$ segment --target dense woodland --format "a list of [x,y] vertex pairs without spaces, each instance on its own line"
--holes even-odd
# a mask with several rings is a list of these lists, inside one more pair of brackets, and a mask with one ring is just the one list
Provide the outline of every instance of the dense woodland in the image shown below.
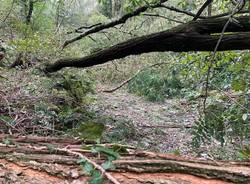
[[0,0],[0,183],[89,183],[93,184],[112,183],[211,183],[250,183],[250,14],[250,0],[188,0],[184,1],[178,0]]

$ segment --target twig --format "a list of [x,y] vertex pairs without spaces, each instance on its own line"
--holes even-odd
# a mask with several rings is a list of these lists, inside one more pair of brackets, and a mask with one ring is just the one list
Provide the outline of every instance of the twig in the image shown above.
[[161,63],[157,63],[149,66],[137,71],[133,76],[126,80],[116,87],[112,89],[108,90],[104,90],[101,92],[110,93],[111,93],[119,89],[124,86],[124,85],[128,83],[133,79],[141,72],[149,68],[165,64],[169,64],[170,63],[162,62]]
[[[197,15],[191,12],[179,9],[172,6],[169,6],[162,4],[161,7],[166,9],[170,11],[174,11],[175,12],[184,14],[189,16],[194,17]],[[225,13],[224,13],[212,16],[198,16],[199,19],[204,19],[219,18],[223,17],[228,16],[232,13],[231,12],[227,12]],[[249,13],[249,10],[243,10],[236,13],[240,14]]]
[[75,152],[65,148],[61,149],[59,148],[54,149],[60,151],[64,152],[77,156],[82,159],[86,160],[87,162],[91,164],[103,174],[108,178],[106,179],[109,179],[112,183],[116,184],[120,184],[121,183],[110,174],[105,171],[105,169],[104,169],[99,165],[82,154],[77,152]]
[[197,20],[202,13],[205,9],[207,7],[214,1],[212,0],[206,0],[206,1],[198,11],[196,15],[193,19],[193,21]]
[[66,40],[62,46],[62,50],[63,49],[68,45],[79,40],[80,40],[85,37],[91,34],[96,33],[103,30],[114,27],[115,26],[120,24],[124,24],[127,20],[133,17],[137,16],[146,11],[150,8],[156,8],[161,7],[161,4],[168,1],[169,0],[161,0],[160,3],[158,3],[151,5],[146,5],[138,8],[134,11],[130,13],[128,13],[124,15],[118,19],[115,20],[108,23],[104,23],[94,27],[93,28],[86,31],[76,37],[72,38],[73,39]]
[[183,24],[184,22],[185,24],[185,22],[170,18],[159,14],[155,14],[145,13],[141,15],[147,16],[156,17],[163,18],[170,21]]
[[66,32],[68,33],[66,34],[79,33],[84,33],[80,30],[85,29],[90,29],[97,26],[101,25],[103,23],[96,23],[98,24],[94,24],[89,26],[82,26],[78,28],[73,31]]
[[145,125],[139,125],[139,127],[144,128],[164,128],[168,129],[173,128],[173,129],[186,128],[187,129],[192,128],[192,125],[181,125],[174,123],[170,124],[164,125],[151,125],[153,126]]
[[7,20],[10,15],[12,11],[14,6],[15,0],[12,0],[12,3],[10,8],[7,14],[3,20],[2,21],[0,25],[0,29],[2,26],[2,24],[4,24],[6,20]]
[[[233,10],[231,14],[228,19],[228,20],[225,24],[220,35],[219,40],[218,40],[213,52],[212,56],[210,60],[210,64],[208,68],[205,84],[205,95],[203,103],[203,112],[206,113],[205,111],[206,109],[206,103],[208,95],[209,82],[211,70],[215,59],[216,54],[222,40],[226,30],[228,26],[232,21],[233,23],[233,16],[238,12],[244,7],[245,1],[243,0],[239,2]],[[237,9],[240,8],[239,10]]]

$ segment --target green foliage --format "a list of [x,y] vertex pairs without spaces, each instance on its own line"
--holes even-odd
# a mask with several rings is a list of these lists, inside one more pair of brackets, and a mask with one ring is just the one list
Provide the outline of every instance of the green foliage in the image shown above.
[[127,140],[130,140],[137,137],[138,133],[135,126],[134,126],[133,122],[129,121],[121,120],[110,120],[107,122],[112,123],[112,129],[105,133],[103,137],[104,140],[108,142],[119,142],[126,143]]
[[100,153],[105,154],[108,158],[109,161],[111,161],[115,160],[119,158],[119,154],[112,149],[101,146],[95,145],[97,146],[93,146],[92,148],[92,152],[95,153]]
[[229,89],[233,90],[236,97],[232,97],[228,96],[226,92],[219,96],[215,95],[211,96],[208,100],[209,104],[207,107],[205,116],[199,119],[193,130],[193,145],[197,147],[205,144],[206,145],[218,141],[223,147],[231,142],[235,142],[234,139],[239,139],[240,145],[244,145],[244,143],[250,139],[250,124],[249,113],[248,109],[250,109],[249,88],[249,78],[250,60],[249,53],[243,52],[226,52],[218,54],[217,59],[213,68],[213,77],[210,83],[211,83],[210,89],[216,89],[221,91],[224,89]]
[[[66,72],[62,74],[64,75],[58,74],[52,78],[53,80],[49,82],[45,88],[51,92],[52,98],[51,100],[35,104],[35,114],[43,118],[37,119],[37,123],[41,124],[44,126],[51,126],[55,123],[58,124],[56,128],[64,130],[75,128],[79,126],[84,122],[91,122],[91,120],[95,115],[95,114],[87,110],[86,107],[92,99],[88,95],[93,92],[93,83],[87,75],[88,74],[74,72],[74,75]],[[43,82],[43,86],[47,83]]]
[[102,123],[92,122],[87,122],[80,124],[75,131],[77,132],[79,137],[82,139],[87,140],[91,140],[95,141],[100,142],[101,137],[103,133],[105,127],[104,126]]
[[82,166],[85,173],[89,175],[90,175],[90,177],[88,183],[91,184],[103,184],[103,177],[101,173],[99,172],[101,171],[96,170],[92,164],[85,160],[85,159],[82,158],[76,162]]
[[176,156],[181,156],[181,154],[180,150],[177,149],[169,152],[170,153]]
[[[119,158],[119,154],[112,149],[101,146],[99,146],[93,145],[91,151],[92,149],[92,153],[104,154],[106,156],[107,160],[101,165],[104,170],[113,169],[115,169],[115,167],[113,163],[111,162]],[[101,171],[96,170],[93,165],[83,158],[82,158],[76,162],[81,165],[83,168],[84,172],[90,176],[88,183],[91,184],[103,184],[104,180],[103,179],[103,175],[99,172]]]
[[183,87],[183,85],[177,75],[175,71],[173,71],[169,74],[167,71],[165,74],[156,69],[150,69],[140,73],[129,83],[128,88],[129,92],[135,93],[135,94],[146,97],[146,99],[147,99],[151,101],[162,101],[167,97],[172,97],[177,96],[181,94],[181,90]]
[[212,104],[208,106],[206,110],[207,112],[203,118],[200,118],[193,128],[192,132],[193,136],[193,146],[198,147],[199,147],[201,143],[208,141],[209,142],[213,138],[214,138],[219,141],[220,141],[221,145],[224,145],[225,139],[224,141],[225,131],[225,127],[224,123],[223,118],[220,114],[225,111],[224,107],[222,104],[218,103],[216,104]]
[[16,144],[12,139],[6,138],[7,139],[3,139],[2,142],[4,144],[8,146],[9,145],[16,145]]
[[112,0],[99,0],[99,2],[101,5],[100,10],[102,14],[110,18],[112,17]]
[[[159,0],[127,0],[121,1],[123,0],[116,0],[123,5],[120,7],[123,8],[124,11],[129,12],[133,11],[134,9],[143,5],[149,5],[157,3],[159,3]],[[105,15],[110,18],[112,17],[113,4],[111,3],[114,1],[110,0],[98,0],[98,1],[101,6],[101,12]]]
[[244,159],[249,159],[250,157],[250,145],[249,145],[244,148],[245,149],[240,150],[239,155],[240,153],[240,157]]
[[78,73],[64,72],[56,81],[54,93],[59,92],[65,92],[77,103],[81,103],[79,104],[86,102],[86,96],[90,93],[94,92],[93,89],[94,85],[93,82],[89,76],[84,73]]
[[212,102],[206,109],[205,116],[200,118],[193,128],[192,132],[193,136],[193,146],[198,147],[202,144],[208,144],[212,141],[215,140],[220,142],[221,146],[224,146],[228,142],[232,141],[236,138],[240,138],[241,141],[250,139],[250,120],[248,110],[250,107],[250,102],[249,95],[245,94],[238,97],[238,98],[235,104],[230,104],[229,102],[221,101]]

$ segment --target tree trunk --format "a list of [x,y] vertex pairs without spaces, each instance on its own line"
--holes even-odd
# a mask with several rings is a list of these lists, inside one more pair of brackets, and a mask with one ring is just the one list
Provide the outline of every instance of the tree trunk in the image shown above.
[[29,0],[29,3],[28,8],[29,6],[26,18],[26,24],[29,25],[30,25],[33,12],[34,8],[34,4],[33,0]]
[[[178,26],[172,29],[135,38],[118,44],[88,56],[80,58],[61,59],[52,64],[47,65],[45,69],[46,72],[54,72],[66,67],[79,67],[83,68],[92,66],[102,64],[115,59],[119,59],[131,55],[136,55],[151,52],[159,52],[172,51],[177,52],[200,51],[213,51],[220,37],[220,33],[228,20],[228,18],[221,18],[217,19],[209,19],[197,21],[192,21],[186,24]],[[224,35],[218,48],[218,51],[235,50],[241,50],[250,49],[250,17],[243,16],[235,19],[239,22],[237,24],[231,21],[226,30],[227,34]]]
[[[101,154],[93,153],[89,150],[82,149],[84,141],[66,138],[64,143],[62,138],[45,137],[15,136],[1,134],[0,139],[1,143],[9,140],[8,145],[0,144],[0,182],[7,183],[16,183],[20,182],[45,184],[52,183],[60,183],[64,182],[77,183],[87,183],[89,176],[82,172],[83,167],[79,167],[77,163],[78,157],[74,153],[82,154],[83,155],[98,165],[100,165],[106,160],[106,156]],[[118,160],[112,161],[116,169],[110,169],[104,172],[115,178],[119,183],[126,184],[134,184],[149,183],[156,184],[160,183],[181,184],[220,184],[239,183],[246,184],[250,182],[250,161],[240,162],[210,161],[191,158],[178,157],[173,155],[165,154],[158,154],[149,152],[135,151],[130,147],[126,147],[127,153],[123,153]],[[111,183],[110,179],[106,177],[105,183]],[[105,147],[112,147],[112,144],[106,144]]]

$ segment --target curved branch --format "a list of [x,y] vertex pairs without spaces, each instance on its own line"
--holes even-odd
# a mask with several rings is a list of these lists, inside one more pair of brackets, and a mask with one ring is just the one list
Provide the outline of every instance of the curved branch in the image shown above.
[[193,21],[197,20],[202,13],[205,9],[207,7],[214,1],[212,0],[206,0],[206,1],[199,10],[193,19]]
[[108,93],[112,93],[121,88],[125,85],[127,84],[132,80],[138,76],[138,74],[139,74],[144,71],[148,69],[153,67],[158,66],[165,64],[169,64],[170,63],[162,62],[160,63],[156,63],[152,65],[145,67],[139,70],[131,77],[124,81],[116,87],[108,90],[103,90],[102,92]]
[[62,47],[63,48],[64,48],[68,45],[81,39],[89,35],[100,31],[106,29],[111,28],[117,25],[125,23],[127,20],[131,18],[139,15],[143,12],[147,11],[150,8],[156,8],[161,7],[161,4],[168,1],[169,0],[161,0],[160,3],[159,3],[152,5],[146,5],[136,9],[136,10],[130,13],[126,14],[120,18],[111,22],[103,24],[98,25],[81,34],[76,37],[65,41]]

